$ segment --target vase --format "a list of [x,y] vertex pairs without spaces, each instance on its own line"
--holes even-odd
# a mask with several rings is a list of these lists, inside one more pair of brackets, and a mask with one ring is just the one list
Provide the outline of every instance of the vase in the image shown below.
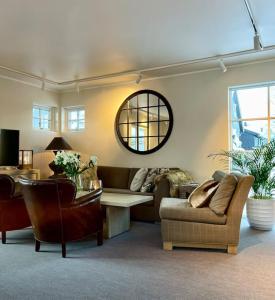
[[248,198],[246,207],[247,209],[247,215],[248,221],[251,227],[252,227],[259,230],[272,230],[274,222],[274,213],[275,203],[274,199],[258,199]]
[[78,192],[79,191],[83,190],[83,188],[82,178],[81,174],[75,174],[77,175],[73,175],[69,176],[69,179],[73,181],[75,184]]

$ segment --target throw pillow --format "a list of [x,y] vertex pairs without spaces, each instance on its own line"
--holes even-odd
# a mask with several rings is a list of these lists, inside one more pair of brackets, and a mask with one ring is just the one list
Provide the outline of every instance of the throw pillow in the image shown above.
[[154,181],[156,177],[158,174],[158,169],[156,168],[154,168],[149,171],[143,184],[140,190],[142,192],[152,192],[154,188]]
[[179,197],[179,187],[180,185],[188,183],[193,182],[193,179],[191,175],[186,171],[182,170],[178,169],[180,170],[171,170],[167,175],[167,179],[169,180],[170,186],[170,196],[173,197]]
[[235,175],[232,174],[228,174],[222,179],[216,192],[212,198],[210,203],[209,206],[212,211],[213,211],[218,215],[224,215],[227,208],[229,204],[234,192],[237,185],[238,181]]
[[214,194],[217,189],[219,184],[217,181],[213,180],[207,180],[195,189],[190,195],[188,199],[188,201],[191,205],[192,207],[196,208],[203,207],[211,198]]
[[134,192],[140,191],[141,187],[144,182],[148,172],[148,169],[146,168],[142,168],[138,170],[133,179],[130,186],[130,190]]

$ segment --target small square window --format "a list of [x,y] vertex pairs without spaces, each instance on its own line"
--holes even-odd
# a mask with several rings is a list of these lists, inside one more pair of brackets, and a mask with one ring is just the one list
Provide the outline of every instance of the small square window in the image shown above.
[[72,108],[65,108],[65,127],[67,130],[74,131],[80,131],[85,129],[85,111],[83,107],[74,107]]
[[55,122],[56,118],[53,118],[54,114],[56,113],[56,109],[53,107],[47,107],[39,106],[35,105],[34,107],[33,105],[33,127],[34,129],[47,130],[54,130],[55,128]]

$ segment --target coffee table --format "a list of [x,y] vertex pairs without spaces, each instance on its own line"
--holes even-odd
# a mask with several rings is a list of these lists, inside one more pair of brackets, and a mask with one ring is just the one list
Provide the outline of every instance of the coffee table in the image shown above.
[[[106,220],[104,224],[104,238],[111,238],[124,232],[130,230],[130,207],[139,204],[153,200],[153,196],[136,195],[130,194],[109,193],[103,192],[101,196],[101,200],[100,201],[102,205],[106,207]],[[86,194],[90,192],[78,192],[77,197],[84,196],[82,195]]]

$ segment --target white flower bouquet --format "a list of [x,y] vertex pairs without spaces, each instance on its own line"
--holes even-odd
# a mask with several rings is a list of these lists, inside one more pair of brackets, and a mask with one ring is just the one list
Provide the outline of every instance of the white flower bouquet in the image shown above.
[[62,167],[67,177],[71,178],[71,179],[82,173],[90,168],[95,167],[97,164],[97,157],[95,156],[91,156],[89,162],[85,163],[80,160],[80,154],[76,152],[70,152],[60,151],[56,153],[55,160],[54,159],[55,164]]

